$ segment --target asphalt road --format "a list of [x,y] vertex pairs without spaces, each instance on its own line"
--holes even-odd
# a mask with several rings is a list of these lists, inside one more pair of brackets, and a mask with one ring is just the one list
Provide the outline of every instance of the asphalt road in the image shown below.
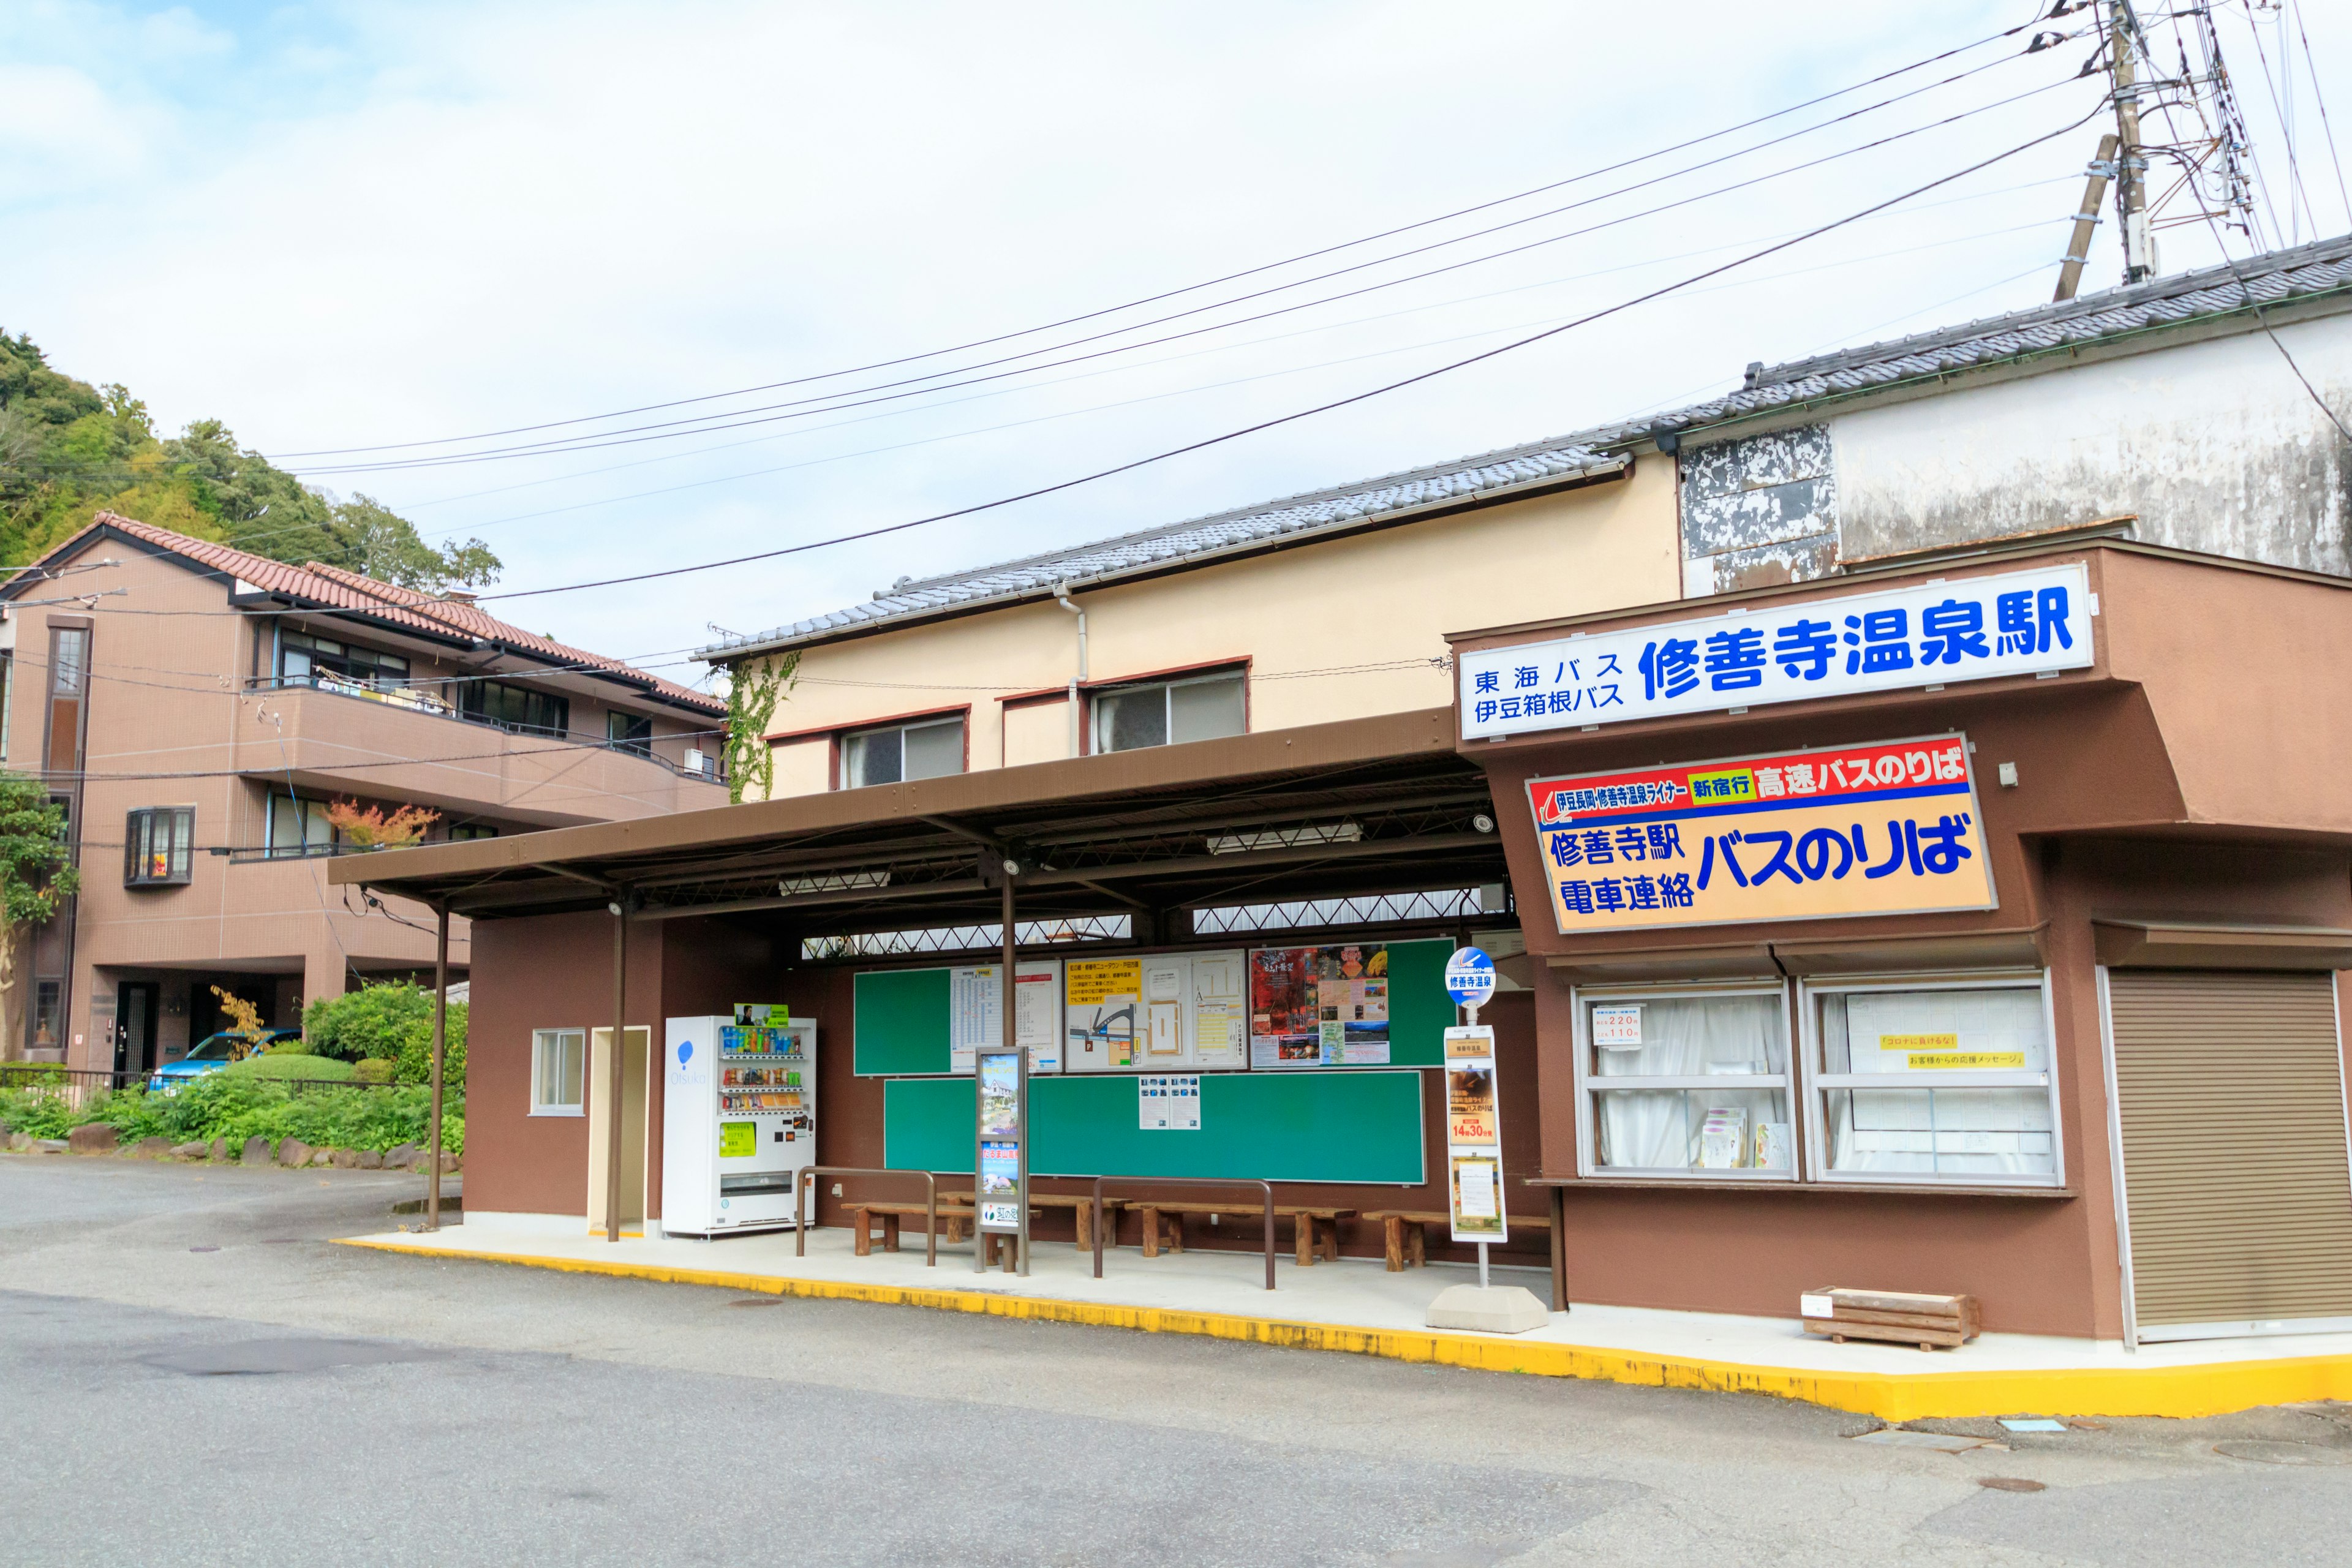
[[[1160,1336],[396,1257],[329,1246],[328,1237],[382,1228],[418,1179],[367,1173],[218,1170],[48,1155],[0,1157],[0,1564],[2341,1564],[2352,1536],[2352,1405],[2295,1407],[2195,1422],[2126,1421],[1955,1455],[1853,1443],[1875,1421],[1781,1401],[1537,1379]],[[2042,1482],[2035,1492],[1986,1489],[1984,1477]]]

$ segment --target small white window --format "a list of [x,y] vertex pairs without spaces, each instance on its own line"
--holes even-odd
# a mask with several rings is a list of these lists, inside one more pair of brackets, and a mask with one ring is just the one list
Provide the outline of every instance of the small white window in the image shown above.
[[1100,753],[1240,735],[1245,731],[1244,677],[1236,671],[1183,679],[1121,688],[1098,693],[1093,700],[1094,749]]
[[842,788],[856,788],[957,774],[965,771],[964,720],[961,714],[854,733],[844,738]]
[[580,1029],[543,1029],[534,1031],[531,1115],[583,1115],[583,1086],[586,1035]]
[[2050,1021],[2041,976],[1963,981],[1813,984],[1807,987],[1815,1167],[1823,1180],[1908,1184],[2057,1185],[2062,1178]]
[[1796,1174],[1784,989],[1776,984],[1696,991],[1578,992],[1576,1004],[1581,1067],[1584,1170],[1591,1176],[1792,1181]]

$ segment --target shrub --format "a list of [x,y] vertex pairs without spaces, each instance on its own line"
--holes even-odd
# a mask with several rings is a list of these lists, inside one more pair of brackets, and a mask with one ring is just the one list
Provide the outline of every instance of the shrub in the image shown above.
[[317,1081],[352,1081],[357,1074],[352,1064],[331,1058],[304,1054],[289,1054],[274,1052],[245,1058],[224,1068],[227,1072],[265,1079]]
[[[304,1010],[304,1032],[314,1055],[352,1062],[379,1058],[395,1063],[394,1080],[407,1085],[429,1082],[434,997],[431,992],[411,984],[373,984],[338,997],[320,998]],[[464,1004],[452,1003],[448,1008],[444,1083],[457,1087],[464,1083],[467,1010]]]
[[355,1079],[361,1082],[373,1085],[387,1085],[393,1083],[398,1064],[391,1059],[370,1058],[354,1064]]
[[[114,1127],[125,1144],[150,1136],[164,1136],[175,1142],[226,1138],[233,1146],[257,1135],[275,1144],[290,1136],[316,1146],[385,1150],[404,1142],[424,1143],[429,1122],[429,1090],[414,1086],[293,1092],[285,1083],[248,1071],[223,1070],[189,1080],[172,1094],[151,1094],[140,1088],[93,1096],[78,1112],[63,1099],[37,1090],[0,1092],[0,1118],[34,1137],[62,1138],[73,1126],[101,1122]],[[462,1155],[464,1148],[463,1097],[453,1095],[445,1098],[443,1148]]]

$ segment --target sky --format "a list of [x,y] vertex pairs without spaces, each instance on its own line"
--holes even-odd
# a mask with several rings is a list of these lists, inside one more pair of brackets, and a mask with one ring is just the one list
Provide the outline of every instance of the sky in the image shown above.
[[[1348,398],[1562,326],[1566,331],[1403,387],[1053,494],[872,539],[646,583],[485,601],[521,625],[695,680],[690,649],[839,607],[889,585],[1634,416],[1735,387],[1749,361],[1774,363],[2046,302],[2105,119],[2084,13],[2038,22],[2032,3],[1580,4],[791,5],[764,0],[147,5],[10,0],[0,5],[0,328],[29,333],[68,374],[131,386],[167,433],[206,416],[336,495],[370,494],[437,537],[481,537],[507,563],[494,594],[545,589],[798,546],[1013,496]],[[2260,242],[2225,234],[2233,254],[2352,229],[2321,106],[2342,114],[2352,156],[2352,7],[2228,0],[2217,26],[2252,135]],[[2160,234],[2164,271],[2211,262],[2217,235],[2200,220]],[[2101,226],[2084,291],[2119,280],[2113,222]]]

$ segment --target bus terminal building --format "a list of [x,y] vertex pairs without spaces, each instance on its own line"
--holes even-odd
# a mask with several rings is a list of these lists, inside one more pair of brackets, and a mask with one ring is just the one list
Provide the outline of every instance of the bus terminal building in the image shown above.
[[[997,982],[1008,903],[1016,981],[1053,987],[1031,1055],[1028,1165],[1039,1193],[1074,1197],[1094,1178],[1269,1180],[1284,1204],[1335,1210],[1332,1252],[1381,1259],[1379,1212],[1444,1210],[1443,960],[1465,940],[1490,949],[1507,979],[1482,1018],[1496,1026],[1509,1210],[1532,1239],[1497,1260],[1551,1267],[1557,1301],[1795,1319],[1800,1294],[1828,1285],[1976,1296],[1987,1331],[2124,1342],[2352,1330],[2352,1206],[2336,972],[2352,963],[2352,746],[2330,676],[2352,660],[2352,590],[2341,579],[2153,547],[2097,531],[2015,547],[1985,546],[1804,582],[1452,635],[1454,704],[335,861],[332,879],[404,894],[473,921],[467,1226],[656,1231],[663,1216],[664,1022],[772,1003],[816,1024],[814,1158],[825,1167],[919,1169],[968,1190],[975,1174],[972,998]],[[1141,1080],[1173,1074],[1198,1086],[1192,1121],[1138,1121]],[[821,1221],[842,1217],[830,1181],[816,1190]],[[1238,1226],[1191,1245],[1254,1247]],[[1071,1237],[1048,1210],[1038,1245]]]

